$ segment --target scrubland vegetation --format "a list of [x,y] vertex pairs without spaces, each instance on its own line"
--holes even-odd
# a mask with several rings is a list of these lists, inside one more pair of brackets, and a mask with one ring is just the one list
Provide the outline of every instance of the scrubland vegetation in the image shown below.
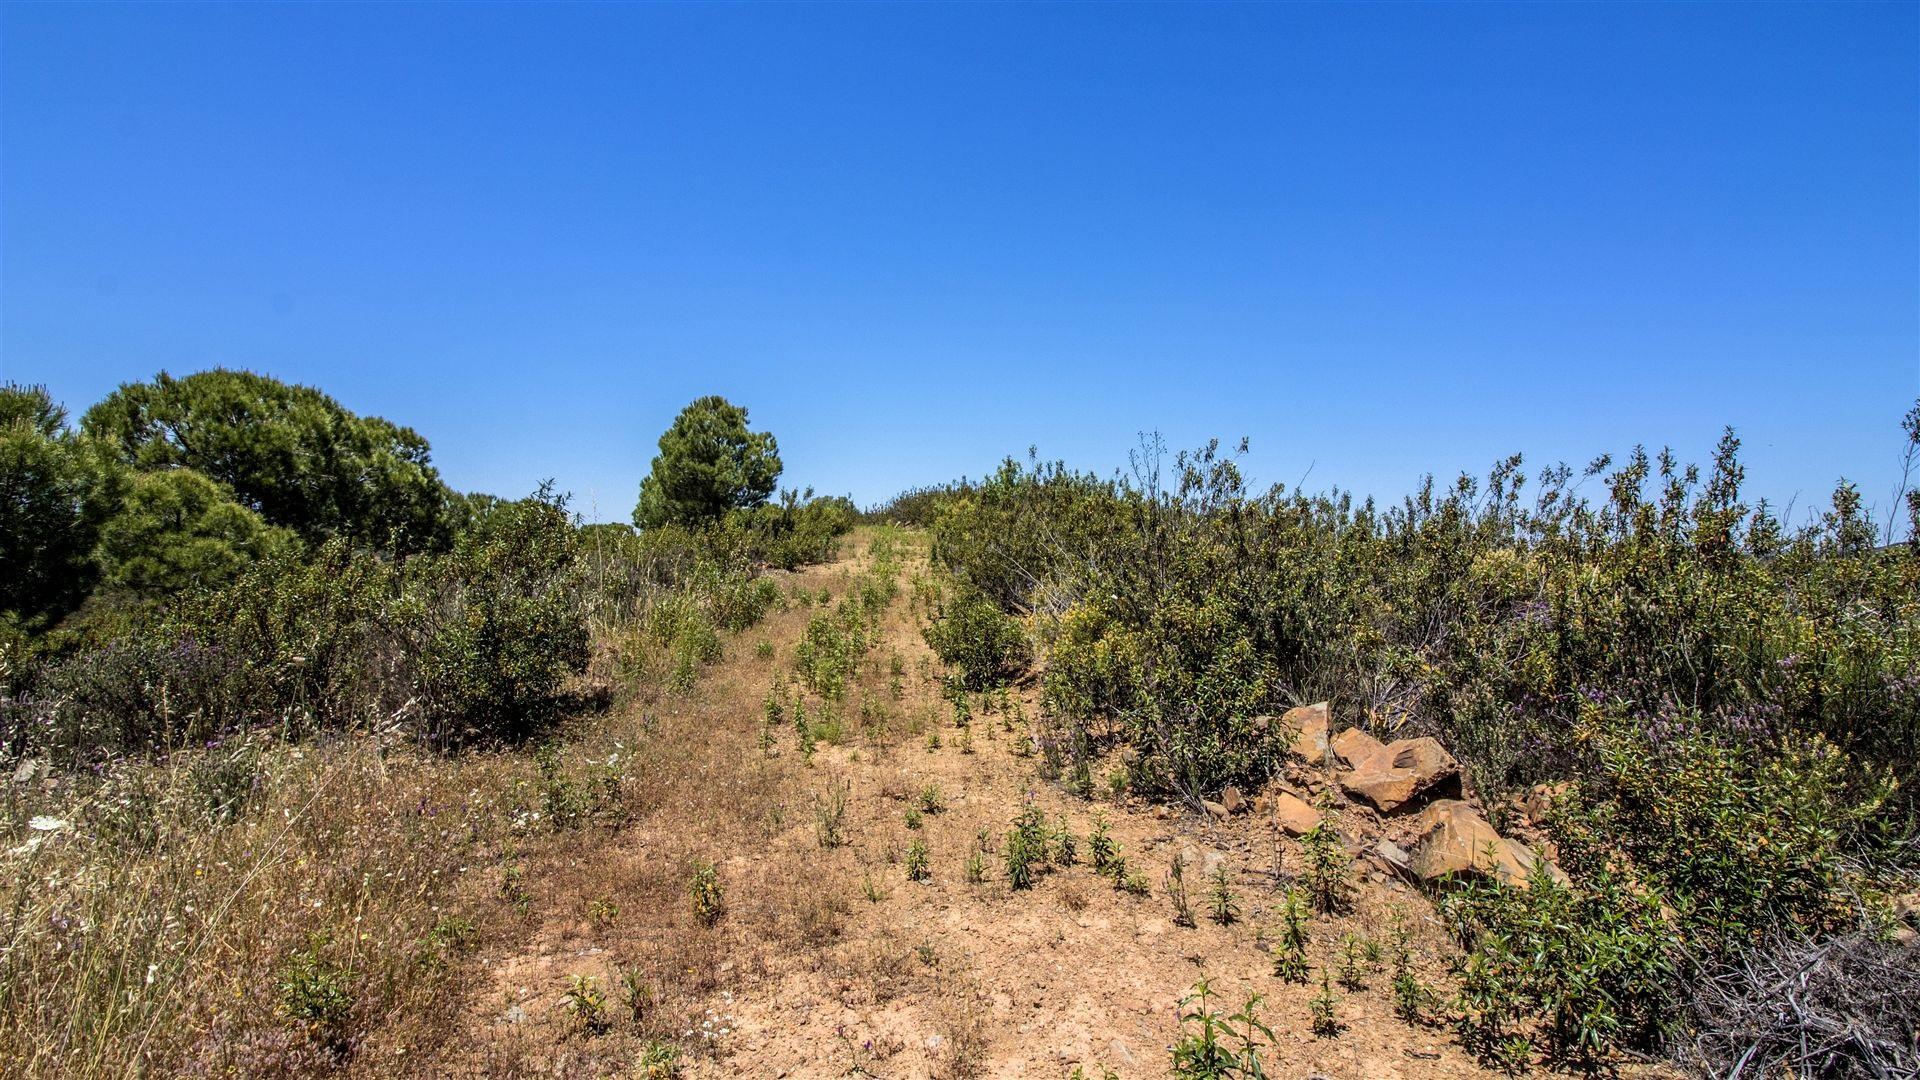
[[[1920,494],[1877,523],[1849,485],[1803,524],[1746,501],[1733,434],[1703,471],[1649,454],[1527,473],[1518,458],[1386,508],[1345,494],[1251,489],[1218,444],[1170,457],[1151,439],[1115,478],[1011,459],[991,478],[912,491],[862,516],[845,500],[777,490],[778,445],[723,398],[694,401],[662,437],[629,526],[579,523],[550,487],[513,501],[451,492],[418,434],[260,375],[220,371],[126,386],[72,424],[39,390],[1,391],[0,742],[11,781],[0,785],[0,1057],[10,1075],[421,1073],[636,1075],[757,1071],[728,1052],[749,974],[824,973],[839,997],[925,996],[925,1071],[950,1078],[991,1074],[993,964],[1009,964],[1014,995],[1036,976],[1024,957],[961,957],[921,926],[926,898],[976,914],[965,938],[1000,942],[1027,907],[1053,904],[1089,929],[1127,921],[1129,958],[1160,946],[1181,965],[1152,1063],[1114,1043],[1059,1063],[1059,1076],[1272,1076],[1302,1045],[1377,1036],[1372,1001],[1396,1028],[1451,1041],[1461,1069],[1609,1071],[1638,1063],[1751,1075],[1893,1076],[1915,1068],[1920,976],[1913,943],[1920,744]],[[1393,816],[1342,796],[1329,750],[1303,755],[1275,714],[1323,700],[1340,723],[1388,739],[1431,735],[1460,759],[1459,795],[1501,828],[1524,823],[1542,859],[1525,876],[1466,873],[1391,891],[1354,838]],[[566,966],[549,993],[556,1050],[464,1053],[481,993],[534,937]],[[808,1074],[892,1075],[908,1043],[838,1023]],[[1299,792],[1296,829],[1249,822],[1241,792]],[[1272,848],[1181,846],[1238,829]],[[1920,449],[1920,405],[1905,422],[1909,462]]]
[[[63,410],[32,387],[0,391],[0,469],[7,487],[0,659],[0,739],[13,780],[0,793],[8,906],[0,928],[0,1056],[11,1075],[253,1074],[335,1068],[371,1027],[410,1014],[427,1026],[454,988],[446,982],[475,927],[453,904],[481,875],[509,906],[523,900],[512,851],[526,836],[621,814],[632,780],[619,751],[588,761],[568,743],[562,720],[690,680],[737,634],[785,599],[756,569],[827,559],[854,518],[849,502],[790,495],[679,515],[642,533],[620,526],[578,526],[550,488],[515,501],[457,494],[440,482],[422,438],[381,420],[356,417],[319,392],[240,372],[218,371],[124,387],[68,427]],[[691,461],[710,449],[679,442],[670,452]]]
[[[1516,1069],[1537,1059],[1592,1070],[1624,1053],[1681,1055],[1708,1069],[1779,1067],[1876,1076],[1913,1064],[1914,999],[1879,994],[1914,986],[1911,918],[1920,745],[1920,498],[1903,490],[1894,516],[1876,524],[1853,486],[1841,483],[1826,509],[1802,525],[1743,499],[1739,442],[1730,431],[1705,470],[1643,452],[1527,474],[1519,458],[1384,507],[1341,492],[1251,491],[1218,443],[1169,458],[1156,440],[1144,442],[1129,473],[1108,480],[1051,463],[1009,461],[988,479],[907,493],[882,512],[931,529],[935,560],[952,575],[927,639],[969,688],[996,685],[1031,656],[1046,719],[1038,737],[1045,769],[1073,790],[1091,794],[1104,767],[1133,791],[1199,806],[1228,784],[1257,786],[1278,773],[1288,750],[1264,720],[1287,707],[1322,699],[1382,736],[1435,735],[1462,758],[1476,795],[1495,812],[1531,790],[1550,796],[1550,833],[1570,882],[1472,882],[1440,899],[1465,947],[1457,1024],[1487,1059]],[[1814,988],[1758,977],[1817,941],[1847,951]],[[1920,445],[1920,405],[1905,420],[1907,461]]]

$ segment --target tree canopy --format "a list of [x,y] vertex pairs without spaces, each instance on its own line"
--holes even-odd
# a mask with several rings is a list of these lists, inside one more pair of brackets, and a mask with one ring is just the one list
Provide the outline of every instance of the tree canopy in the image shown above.
[[163,372],[150,382],[126,384],[86,412],[81,423],[85,432],[107,444],[125,463],[145,472],[186,466],[228,487],[242,504],[272,524],[286,527],[310,539],[341,536],[363,543],[409,551],[444,547],[450,538],[449,502],[453,497],[431,465],[428,442],[417,433],[377,417],[358,417],[322,391],[243,371],[216,369],[176,379]]
[[98,553],[104,585],[152,597],[191,587],[223,585],[260,557],[293,541],[289,530],[268,525],[258,514],[234,501],[228,490],[191,469],[133,474],[122,507],[101,529]]
[[659,453],[652,461],[650,474],[643,480],[633,520],[642,530],[668,524],[696,525],[717,520],[731,510],[763,505],[773,493],[782,468],[774,435],[748,430],[748,411],[717,395],[699,398],[683,409],[659,440]]
[[86,598],[97,576],[92,556],[102,525],[117,507],[123,474],[106,457],[67,428],[65,410],[53,402],[43,387],[0,386],[0,569],[0,615],[34,631],[56,621]]

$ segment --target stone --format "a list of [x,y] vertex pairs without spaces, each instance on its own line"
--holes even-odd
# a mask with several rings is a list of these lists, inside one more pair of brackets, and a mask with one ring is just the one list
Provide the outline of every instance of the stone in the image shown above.
[[[1526,845],[1501,836],[1475,809],[1460,800],[1439,800],[1427,806],[1416,823],[1416,839],[1410,858],[1410,870],[1421,881],[1431,883],[1443,877],[1492,876],[1513,885],[1526,886],[1538,860]],[[1565,883],[1567,877],[1550,863],[1539,862],[1555,880]]]
[[1280,734],[1288,740],[1289,748],[1294,754],[1315,765],[1324,765],[1330,746],[1330,703],[1322,702],[1290,709],[1279,718]]
[[1221,803],[1210,800],[1202,800],[1206,812],[1215,818],[1223,820],[1229,816],[1228,808]]
[[1333,738],[1331,745],[1332,752],[1339,762],[1349,768],[1357,768],[1373,755],[1385,749],[1384,745],[1367,733],[1357,728],[1348,728]]
[[1437,741],[1429,737],[1399,740],[1360,760],[1352,772],[1341,779],[1341,784],[1348,794],[1370,804],[1383,813],[1392,813],[1405,807],[1421,796],[1458,780],[1459,764]]
[[1288,792],[1279,792],[1273,797],[1274,821],[1288,836],[1297,837],[1303,835],[1317,825],[1321,815],[1306,801]]
[[1248,805],[1247,801],[1238,787],[1234,785],[1228,785],[1223,790],[1219,801],[1229,814],[1237,814],[1245,811]]
[[1377,843],[1372,852],[1376,861],[1395,873],[1403,876],[1412,877],[1411,856],[1406,850],[1390,840],[1383,839]]

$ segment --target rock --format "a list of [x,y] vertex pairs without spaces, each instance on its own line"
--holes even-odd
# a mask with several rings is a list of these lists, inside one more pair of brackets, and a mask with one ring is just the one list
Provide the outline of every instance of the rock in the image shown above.
[[1229,815],[1244,812],[1247,808],[1247,801],[1237,786],[1228,784],[1223,790],[1219,801]]
[[1229,814],[1227,807],[1221,803],[1210,800],[1202,800],[1206,812],[1215,818],[1224,820]]
[[1339,762],[1349,768],[1356,768],[1373,755],[1385,749],[1384,745],[1367,733],[1357,728],[1348,728],[1333,738],[1331,745],[1332,752]]
[[[1449,874],[1457,876],[1490,875],[1514,885],[1526,885],[1537,862],[1534,853],[1523,844],[1499,835],[1479,813],[1460,800],[1439,800],[1426,807],[1416,825],[1417,837],[1410,860],[1410,869],[1421,881],[1431,883]],[[1550,863],[1541,863],[1555,880],[1566,882],[1566,876]]]
[[1274,796],[1274,820],[1287,835],[1295,837],[1303,835],[1317,825],[1320,819],[1319,813],[1306,801],[1290,793],[1280,792]]
[[1107,1050],[1108,1059],[1115,1063],[1129,1066],[1135,1064],[1135,1058],[1128,1046],[1122,1039],[1116,1038],[1111,1041]]
[[1330,745],[1330,715],[1329,702],[1319,703],[1290,709],[1280,717],[1280,734],[1287,739],[1292,752],[1312,764],[1324,765]]
[[1399,740],[1360,760],[1352,772],[1341,779],[1341,785],[1349,794],[1370,804],[1383,813],[1391,813],[1404,807],[1420,796],[1459,779],[1459,765],[1434,738],[1421,738]]
[[1375,860],[1394,873],[1408,877],[1413,877],[1411,857],[1407,851],[1391,841],[1383,839],[1371,850]]

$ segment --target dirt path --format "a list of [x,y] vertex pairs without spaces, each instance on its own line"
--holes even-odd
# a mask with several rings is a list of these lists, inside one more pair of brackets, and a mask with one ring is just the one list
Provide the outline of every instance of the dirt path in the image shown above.
[[[573,831],[503,854],[500,888],[470,964],[473,990],[450,1039],[410,1053],[419,1075],[650,1075],[640,1062],[654,1039],[680,1046],[684,1076],[813,1077],[1035,1077],[1166,1076],[1181,997],[1204,975],[1229,1013],[1256,991],[1275,1040],[1262,1054],[1269,1076],[1386,1079],[1481,1074],[1442,1029],[1410,1027],[1393,1018],[1388,973],[1369,973],[1366,990],[1340,991],[1338,1038],[1311,1035],[1308,1002],[1320,989],[1277,980],[1261,940],[1273,938],[1281,882],[1300,867],[1300,847],[1258,814],[1223,822],[1148,806],[1078,799],[1039,779],[1034,758],[1018,756],[1004,715],[975,716],[969,750],[938,691],[938,665],[920,637],[910,584],[925,559],[913,556],[847,710],[846,739],[805,758],[784,726],[770,754],[762,745],[764,697],[781,680],[814,607],[791,605],[738,637],[692,691],[616,712],[586,743],[591,754],[628,754],[629,812],[616,824]],[[1396,882],[1369,879],[1360,868],[1358,902],[1348,916],[1314,920],[1310,956],[1331,967],[1348,930],[1383,941],[1397,913],[1412,927],[1423,973],[1437,980],[1447,946],[1425,901]],[[1080,864],[1047,872],[1028,890],[1011,890],[1000,854],[1011,821],[1027,799],[1082,838]],[[1162,879],[1175,853],[1187,859],[1196,908],[1205,887],[1200,872],[1217,861],[1227,866],[1241,912],[1231,925],[1176,926]],[[1152,888],[1144,897],[1119,890],[1085,864],[1085,839],[1097,813]],[[843,595],[867,560],[863,533],[841,562],[791,576],[784,587]],[[694,919],[687,883],[701,859],[715,863],[727,910],[711,928]],[[602,1031],[566,998],[578,975],[605,996]],[[817,807],[831,805],[845,792],[841,845],[822,847]],[[925,844],[928,880],[908,880],[909,846]],[[863,699],[886,711],[865,730],[854,718]],[[623,974],[644,990],[637,1016],[624,993]],[[1026,716],[1038,715],[1030,689],[1012,695]],[[968,859],[978,853],[985,880],[969,882]],[[937,791],[938,812],[918,809],[927,788]],[[895,656],[904,675],[895,699],[890,668]]]

